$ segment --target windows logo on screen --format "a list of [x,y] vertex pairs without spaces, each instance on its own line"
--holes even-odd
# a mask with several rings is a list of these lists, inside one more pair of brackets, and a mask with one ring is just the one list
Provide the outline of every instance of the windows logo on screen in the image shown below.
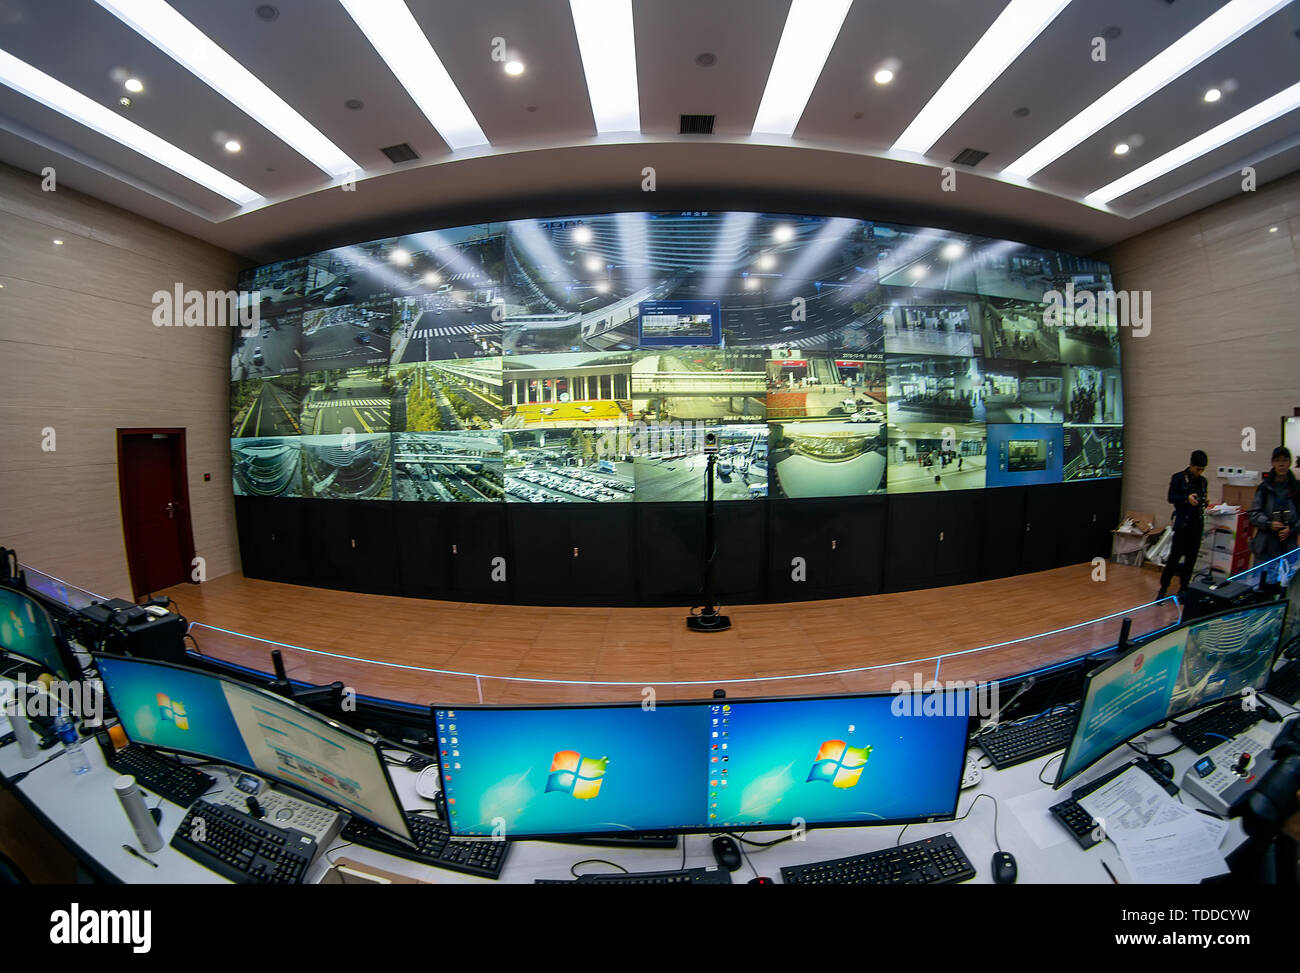
[[598,759],[584,758],[576,751],[566,750],[554,754],[545,790],[566,793],[577,799],[588,800],[596,797],[599,793],[608,764],[608,757]]
[[872,750],[871,746],[859,748],[851,747],[841,740],[829,740],[822,743],[818,751],[806,782],[821,781],[830,782],[835,788],[847,788],[855,786],[859,781],[863,770]]
[[189,730],[189,723],[184,704],[180,701],[171,699],[165,694],[157,692],[156,697],[163,721],[172,723],[180,730]]

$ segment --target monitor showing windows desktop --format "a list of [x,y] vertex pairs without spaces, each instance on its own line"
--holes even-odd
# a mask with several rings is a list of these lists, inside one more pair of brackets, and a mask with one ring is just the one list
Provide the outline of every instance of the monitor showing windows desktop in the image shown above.
[[76,672],[70,668],[73,664],[70,652],[60,646],[61,636],[45,609],[39,602],[22,592],[6,586],[0,586],[0,649],[32,662],[65,680],[73,679]]
[[964,760],[968,714],[965,693],[936,712],[898,704],[899,696],[885,695],[660,704],[650,711],[633,704],[572,707],[475,707],[436,709],[440,761],[450,829],[455,836],[504,835],[514,839],[619,834],[885,824],[950,818],[955,812]]
[[221,677],[175,665],[103,655],[94,656],[109,700],[128,738],[135,743],[247,768],[296,786],[344,808],[409,842],[409,829],[375,742],[277,695]]
[[1277,651],[1286,604],[1274,602],[1204,617],[1143,642],[1127,654],[1088,675],[1075,732],[1065,752],[1055,786],[1060,786],[1138,733],[1187,712],[1264,686]]

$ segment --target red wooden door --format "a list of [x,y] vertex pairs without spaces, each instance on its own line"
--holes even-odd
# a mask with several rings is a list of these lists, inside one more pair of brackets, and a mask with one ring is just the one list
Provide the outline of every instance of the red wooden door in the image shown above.
[[138,598],[189,580],[193,549],[186,470],[184,430],[118,430],[119,482],[125,542],[134,596]]

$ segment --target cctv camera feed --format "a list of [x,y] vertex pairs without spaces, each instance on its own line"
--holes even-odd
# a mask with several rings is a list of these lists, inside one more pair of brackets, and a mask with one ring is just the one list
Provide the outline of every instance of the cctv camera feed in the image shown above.
[[887,462],[887,490],[889,494],[983,488],[986,484],[986,429],[983,424],[891,423],[888,427]]
[[1285,605],[1273,604],[1264,608],[1226,614],[1189,627],[1178,675],[1170,698],[1169,713],[1174,714],[1197,708],[1226,697],[1239,695],[1247,689],[1261,689],[1267,679],[1279,644]]
[[235,331],[231,362],[231,433],[235,491],[240,495],[480,502],[617,502],[704,498],[703,429],[720,436],[712,486],[720,499],[801,498],[952,489],[1118,476],[1122,473],[1122,403],[1115,308],[1095,296],[1110,287],[1109,268],[1096,261],[946,230],[840,218],[736,212],[684,212],[603,214],[447,228],[355,244],[246,271],[239,287],[258,291],[256,327]]

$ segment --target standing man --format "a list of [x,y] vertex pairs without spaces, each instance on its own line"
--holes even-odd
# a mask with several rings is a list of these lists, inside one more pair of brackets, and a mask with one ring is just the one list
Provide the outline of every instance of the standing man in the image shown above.
[[1187,589],[1197,560],[1203,531],[1203,521],[1209,485],[1203,474],[1208,462],[1207,453],[1198,449],[1191,453],[1189,466],[1171,477],[1167,500],[1174,506],[1173,523],[1174,531],[1170,553],[1163,571],[1157,600],[1166,596],[1170,582],[1176,571],[1179,575],[1180,592]]

